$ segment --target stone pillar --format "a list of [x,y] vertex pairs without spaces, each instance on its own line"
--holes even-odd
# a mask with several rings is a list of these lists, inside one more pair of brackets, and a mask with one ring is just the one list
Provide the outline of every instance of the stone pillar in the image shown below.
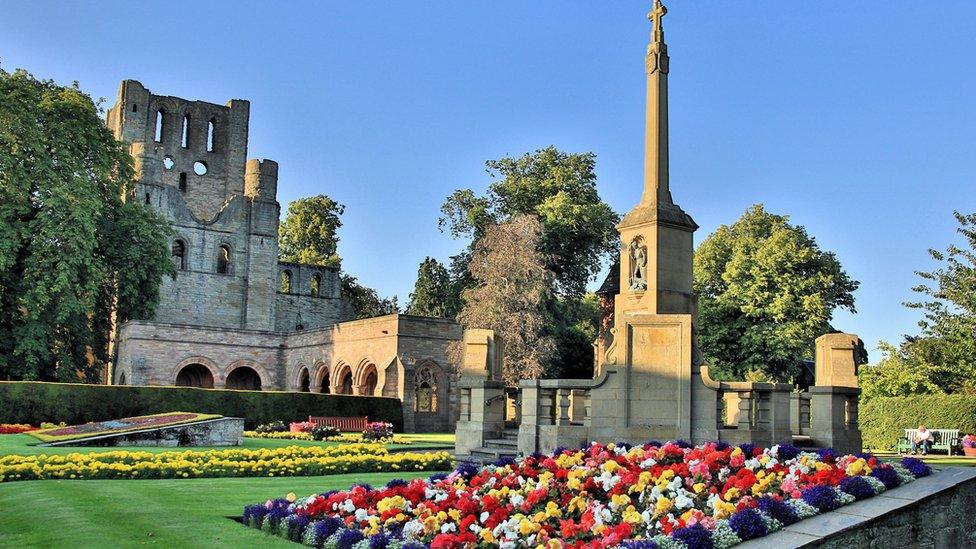
[[483,447],[486,440],[501,438],[504,427],[506,402],[503,382],[482,379],[466,378],[459,382],[463,400],[461,405],[462,415],[455,428],[456,438],[456,455],[470,455],[472,449]]
[[860,389],[847,387],[815,386],[808,389],[811,396],[811,420],[810,435],[815,445],[821,447],[830,447],[842,454],[854,453],[862,451],[862,437],[857,421],[857,407]]
[[857,379],[856,350],[860,343],[858,335],[843,333],[823,334],[816,339],[815,364],[815,385],[824,386],[858,387]]
[[540,407],[540,384],[538,380],[523,380],[519,382],[522,402],[521,413],[521,420],[518,433],[518,450],[521,455],[527,455],[538,451],[539,439]]

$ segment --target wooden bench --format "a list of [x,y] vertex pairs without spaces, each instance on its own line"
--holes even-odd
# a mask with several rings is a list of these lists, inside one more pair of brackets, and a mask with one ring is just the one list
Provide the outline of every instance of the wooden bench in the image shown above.
[[[960,442],[960,430],[956,429],[928,429],[933,435],[933,439],[929,447],[930,450],[946,450],[951,457],[953,449],[958,447]],[[911,451],[911,438],[918,429],[906,428],[903,436],[898,439],[896,449],[898,453],[907,452]]]
[[369,421],[367,416],[357,417],[321,417],[309,416],[308,421],[316,427],[330,426],[336,428],[342,432],[364,432]]

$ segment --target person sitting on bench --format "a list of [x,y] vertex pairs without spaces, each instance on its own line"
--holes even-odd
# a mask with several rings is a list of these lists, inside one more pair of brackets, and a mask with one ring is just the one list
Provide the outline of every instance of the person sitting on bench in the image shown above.
[[926,429],[924,425],[920,425],[916,431],[911,435],[911,453],[914,455],[920,446],[922,455],[925,455],[934,440],[934,436],[932,431]]

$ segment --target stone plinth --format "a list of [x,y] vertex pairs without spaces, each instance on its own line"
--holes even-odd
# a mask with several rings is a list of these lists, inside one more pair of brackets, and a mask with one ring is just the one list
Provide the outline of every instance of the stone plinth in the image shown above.
[[824,386],[814,386],[809,389],[811,400],[811,416],[810,435],[814,444],[820,447],[830,447],[842,454],[860,452],[862,448],[862,439],[857,419],[860,388]]

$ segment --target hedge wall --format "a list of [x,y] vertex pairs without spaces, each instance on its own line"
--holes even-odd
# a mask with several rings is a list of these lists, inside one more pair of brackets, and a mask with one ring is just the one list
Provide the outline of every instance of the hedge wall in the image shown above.
[[396,432],[402,432],[403,421],[401,400],[392,398],[272,391],[248,391],[178,387],[140,386],[116,386],[36,382],[0,382],[0,423],[29,423],[35,425],[43,421],[73,424],[174,411],[198,412],[245,418],[246,428],[252,428],[258,424],[281,420],[285,422],[302,420],[310,416],[368,416],[371,421],[393,422]]
[[893,449],[898,438],[902,436],[904,428],[917,428],[921,423],[931,429],[959,429],[962,435],[969,433],[976,433],[976,395],[921,395],[910,397],[875,397],[859,405],[859,422],[862,433],[864,447],[876,450],[884,450]]

